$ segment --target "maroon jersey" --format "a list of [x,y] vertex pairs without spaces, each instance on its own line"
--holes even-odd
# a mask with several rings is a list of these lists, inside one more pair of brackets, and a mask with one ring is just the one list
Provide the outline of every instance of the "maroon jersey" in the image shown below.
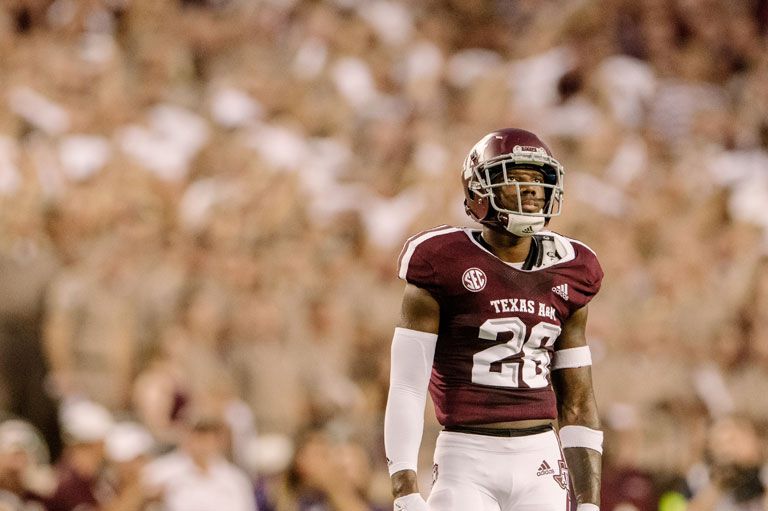
[[562,325],[573,312],[587,304],[599,290],[603,273],[595,254],[586,245],[553,232],[545,231],[533,236],[531,253],[525,264],[513,265],[500,260],[480,243],[478,230],[443,226],[414,235],[406,242],[399,260],[399,277],[430,292],[440,305],[440,325],[429,389],[435,406],[437,419],[443,426],[478,424],[533,419],[553,419],[557,417],[556,400],[550,378],[550,362]]

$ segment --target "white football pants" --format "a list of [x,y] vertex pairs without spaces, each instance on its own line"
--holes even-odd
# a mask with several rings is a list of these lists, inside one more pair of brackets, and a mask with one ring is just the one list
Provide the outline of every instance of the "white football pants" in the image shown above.
[[433,474],[435,481],[427,502],[429,511],[566,511],[570,509],[569,480],[567,467],[555,432],[551,431],[520,437],[495,437],[457,432],[442,431],[438,437],[435,450]]

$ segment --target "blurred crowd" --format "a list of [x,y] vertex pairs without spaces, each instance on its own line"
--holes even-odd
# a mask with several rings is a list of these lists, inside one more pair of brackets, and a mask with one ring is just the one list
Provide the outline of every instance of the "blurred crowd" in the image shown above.
[[[196,510],[353,511],[391,508],[381,437],[391,335],[403,287],[394,274],[397,255],[407,235],[442,223],[466,225],[458,170],[468,149],[486,132],[507,125],[539,133],[566,168],[564,213],[549,225],[594,247],[607,273],[603,289],[589,309],[596,393],[606,429],[604,511],[766,510],[768,409],[768,0],[115,0],[1,0],[0,5],[0,396],[0,510]],[[429,410],[424,446],[440,429]],[[423,448],[421,476],[429,478],[431,451]]]

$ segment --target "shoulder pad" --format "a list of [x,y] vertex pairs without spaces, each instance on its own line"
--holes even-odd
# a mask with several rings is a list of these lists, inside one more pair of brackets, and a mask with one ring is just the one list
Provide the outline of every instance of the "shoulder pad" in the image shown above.
[[436,285],[436,278],[432,263],[437,251],[435,247],[439,247],[438,238],[462,230],[458,228],[444,225],[417,234],[409,238],[405,243],[398,260],[398,277],[420,287],[428,289]]

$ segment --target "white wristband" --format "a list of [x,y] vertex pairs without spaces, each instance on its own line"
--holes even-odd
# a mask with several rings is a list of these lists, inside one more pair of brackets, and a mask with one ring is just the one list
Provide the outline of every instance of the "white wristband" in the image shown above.
[[602,454],[603,432],[583,426],[575,425],[567,425],[560,428],[559,435],[563,448],[580,447],[592,449]]
[[578,504],[577,507],[576,511],[599,511],[599,507],[597,505],[590,503],[581,503],[583,504]]
[[556,370],[568,368],[575,368],[587,366],[591,366],[592,364],[591,352],[589,346],[582,346],[578,347],[559,350],[554,352],[552,367],[553,370]]
[[394,499],[394,511],[427,511],[427,506],[425,501],[419,493],[414,493]]

